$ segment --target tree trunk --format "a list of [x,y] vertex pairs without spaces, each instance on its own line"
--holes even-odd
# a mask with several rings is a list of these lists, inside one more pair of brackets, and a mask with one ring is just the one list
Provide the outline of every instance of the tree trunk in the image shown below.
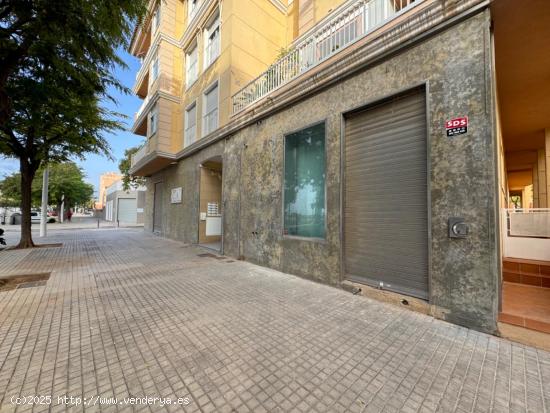
[[11,106],[9,97],[3,88],[0,88],[0,125],[4,125],[8,121],[10,112],[11,112]]
[[32,184],[36,170],[23,156],[20,159],[21,185],[21,213],[22,217],[21,226],[21,236],[20,241],[16,248],[21,249],[34,247],[32,236],[31,227],[32,223],[31,219],[32,189]]

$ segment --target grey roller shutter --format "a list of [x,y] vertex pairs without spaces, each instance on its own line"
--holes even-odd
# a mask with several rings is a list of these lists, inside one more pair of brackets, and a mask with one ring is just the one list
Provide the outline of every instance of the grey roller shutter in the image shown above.
[[361,282],[386,289],[425,299],[428,298],[428,216],[427,189],[427,138],[425,94],[424,90],[417,90],[347,117],[345,127],[344,175],[344,262],[346,278]]
[[134,199],[126,198],[118,198],[118,204],[117,219],[119,222],[136,224],[137,220],[137,199],[133,198]]
[[161,233],[162,231],[162,223],[163,205],[162,198],[163,186],[162,182],[160,182],[155,184],[154,197],[153,220],[153,231]]

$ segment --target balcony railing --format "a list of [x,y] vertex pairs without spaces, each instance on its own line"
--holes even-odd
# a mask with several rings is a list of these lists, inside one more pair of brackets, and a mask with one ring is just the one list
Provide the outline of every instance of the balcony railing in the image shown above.
[[502,215],[502,219],[503,257],[520,258],[544,261],[550,261],[550,209],[546,208],[533,208],[531,209],[504,209]]
[[151,96],[152,95],[147,95],[147,96],[143,101],[138,110],[135,114],[134,117],[134,121],[136,121],[142,114],[144,110],[147,106],[149,103]]
[[302,38],[297,40],[291,47],[291,51],[272,65],[263,73],[244,87],[232,97],[232,113],[236,114],[273,91],[316,66],[323,61],[349,46],[406,10],[422,2],[424,0],[357,0],[350,2],[328,19]]
[[146,142],[145,144],[140,147],[140,149],[131,156],[131,166],[133,166],[140,160],[147,155],[148,151],[147,152],[148,146]]
[[525,237],[550,238],[550,209],[544,208],[533,208],[529,209],[507,209],[508,225],[507,224],[509,236]]

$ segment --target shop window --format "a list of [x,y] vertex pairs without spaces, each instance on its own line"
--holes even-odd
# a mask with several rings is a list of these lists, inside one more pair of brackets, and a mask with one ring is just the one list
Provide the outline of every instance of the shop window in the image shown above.
[[284,235],[314,238],[325,238],[325,222],[326,216],[325,193],[325,124],[322,123],[285,136],[284,185]]

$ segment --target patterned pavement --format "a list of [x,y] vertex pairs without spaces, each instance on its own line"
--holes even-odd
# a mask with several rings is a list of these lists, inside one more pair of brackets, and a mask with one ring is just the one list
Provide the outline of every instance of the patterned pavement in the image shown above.
[[104,229],[54,231],[46,242],[62,242],[62,247],[0,252],[0,275],[52,271],[46,285],[0,292],[0,412],[59,411],[306,412],[550,412],[550,353],[487,335],[283,273],[224,257],[200,256],[205,250],[152,236],[139,229]]

